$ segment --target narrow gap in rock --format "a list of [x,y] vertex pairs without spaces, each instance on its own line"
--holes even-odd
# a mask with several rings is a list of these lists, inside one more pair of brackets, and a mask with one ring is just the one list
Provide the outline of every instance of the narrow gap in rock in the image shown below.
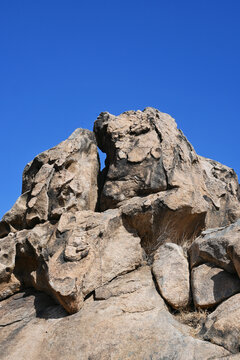
[[98,154],[99,158],[100,168],[98,176],[98,196],[97,203],[95,211],[97,212],[101,212],[101,205],[100,203],[102,190],[104,185],[107,173],[106,158],[106,154],[101,151],[99,147],[98,150]]
[[92,297],[94,301],[95,299],[95,290],[94,290],[89,293],[84,297],[84,301],[85,301]]
[[98,148],[98,152],[100,161],[100,168],[101,172],[103,170],[105,166],[106,154],[99,149],[101,148]]

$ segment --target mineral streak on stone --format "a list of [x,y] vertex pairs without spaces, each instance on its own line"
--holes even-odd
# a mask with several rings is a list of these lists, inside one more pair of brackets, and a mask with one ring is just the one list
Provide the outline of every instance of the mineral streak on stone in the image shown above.
[[[0,356],[2,360],[48,359],[88,360],[151,359],[199,360],[231,358],[231,352],[237,352],[240,346],[239,327],[234,321],[238,314],[238,295],[231,296],[239,291],[240,260],[239,239],[239,219],[240,215],[239,188],[237,177],[233,170],[217,162],[198,156],[171,116],[152,108],[148,108],[143,111],[129,111],[117,116],[106,113],[100,114],[94,125],[94,133],[88,130],[78,129],[66,140],[53,148],[40,154],[26,166],[23,173],[22,194],[9,212],[5,214],[0,224]],[[169,308],[182,309],[191,305],[191,295],[197,307],[215,306],[229,297],[207,319],[200,333],[194,332],[192,327],[181,323],[169,312]],[[107,154],[105,169],[100,174],[97,145]],[[182,248],[193,241],[189,253],[190,265]],[[192,294],[189,280],[190,274],[189,267],[192,273]]]

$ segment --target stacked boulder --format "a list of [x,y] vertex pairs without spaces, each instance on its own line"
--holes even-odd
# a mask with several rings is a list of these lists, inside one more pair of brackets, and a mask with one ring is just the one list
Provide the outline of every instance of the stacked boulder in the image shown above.
[[[240,292],[240,249],[238,243],[240,204],[238,197],[239,186],[237,177],[233,170],[217,162],[198,156],[191,145],[177,126],[173,118],[152,108],[148,108],[143,111],[129,111],[117,116],[102,112],[94,124],[94,133],[79,128],[66,140],[55,147],[39,155],[26,166],[23,175],[22,194],[13,207],[0,221],[0,269],[1,331],[0,350],[3,359],[45,358],[74,359],[168,359],[210,359],[223,357],[237,351],[240,344],[237,325],[232,332],[226,313],[225,300],[238,312],[237,299]],[[169,310],[191,309],[193,299],[194,307],[212,309],[222,302],[216,310],[209,315],[197,339],[192,336],[190,327],[179,323]],[[106,154],[105,169],[100,173],[97,146]],[[224,329],[227,340],[216,330],[219,319],[224,322]],[[192,242],[188,254],[185,247]]]

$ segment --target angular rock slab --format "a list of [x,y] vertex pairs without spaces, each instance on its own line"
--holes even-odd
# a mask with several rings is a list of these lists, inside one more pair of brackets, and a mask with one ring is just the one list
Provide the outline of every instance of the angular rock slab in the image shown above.
[[216,310],[209,315],[203,328],[200,334],[206,340],[224,347],[233,353],[239,353],[240,343],[240,294],[236,294],[218,306]]
[[154,256],[154,260],[152,268],[153,273],[155,277],[160,292],[162,296],[172,307],[176,309],[185,307],[189,304],[190,300],[190,284],[189,267],[188,262],[185,256],[181,247],[176,244],[170,243],[166,243],[158,248]]
[[[89,298],[80,312],[71,316],[66,317],[64,313],[59,313],[59,307],[51,305],[44,299],[36,295],[35,300],[27,296],[17,299],[8,299],[4,301],[5,315],[1,313],[2,323],[5,327],[0,328],[0,348],[2,360],[22,360],[28,358],[32,360],[49,359],[87,360],[91,359],[100,360],[106,360],[128,359],[132,360],[147,359],[154,359],[203,360],[217,358],[230,354],[224,348],[194,338],[189,335],[189,328],[179,323],[167,311],[163,301],[157,292],[153,283],[150,268],[144,267],[122,276],[103,286],[105,294],[112,295],[105,300],[95,301]],[[112,289],[122,288],[124,281],[124,276],[131,289],[130,293],[128,286],[120,292]],[[15,308],[15,313],[9,314],[11,307]]]
[[[31,230],[23,230],[13,234],[16,262],[7,268],[9,277],[15,275],[24,287],[30,286],[50,294],[70,313],[78,312],[83,305],[84,298],[98,287],[107,283],[117,276],[133,270],[143,262],[143,251],[140,244],[140,239],[136,233],[128,232],[123,225],[119,210],[111,210],[104,213],[96,213],[89,211],[82,211],[74,213],[69,212],[62,215],[59,223],[53,225],[48,222],[37,225]],[[2,281],[6,290],[9,279],[4,277]],[[8,237],[0,240],[8,242]]]
[[82,210],[95,210],[97,202],[98,190],[97,180],[99,169],[99,164],[96,141],[94,135],[91,131],[82,129],[77,129],[69,138],[51,149],[40,154],[26,166],[23,173],[22,194],[13,207],[9,212],[5,214],[0,225],[0,237],[6,236],[9,232],[33,227],[37,223],[45,221],[49,219],[58,219],[62,213],[71,209],[72,212]]
[[215,265],[224,269],[229,272],[234,273],[236,272],[236,270],[232,260],[232,252],[230,248],[233,244],[237,244],[240,240],[240,220],[237,220],[236,222],[228,226],[220,228],[213,229],[209,229],[203,232],[192,244],[189,250],[191,268],[192,267],[199,265],[203,263],[209,262]]
[[[238,181],[237,176],[233,170],[215,161],[198,156],[191,145],[180,130],[178,130],[176,122],[170,115],[162,113],[154,108],[147,108],[143,111],[128,111],[116,116],[106,113],[101,113],[95,122],[94,127],[98,145],[102,151],[107,154],[106,167],[103,173],[103,187],[100,201],[101,209],[114,208],[121,202],[136,196],[145,196],[153,193],[164,192],[173,188],[183,189],[193,193],[187,205],[192,206],[194,197],[198,197],[197,203],[202,212],[206,212],[206,227],[214,227],[226,225],[240,217],[240,206],[238,198]],[[184,195],[180,191],[180,197]]]
[[192,291],[194,303],[196,307],[205,308],[211,307],[216,305],[234,295],[240,291],[240,280],[238,276],[234,274],[231,274],[224,270],[216,267],[210,264],[204,264],[197,267],[193,268],[191,277]]

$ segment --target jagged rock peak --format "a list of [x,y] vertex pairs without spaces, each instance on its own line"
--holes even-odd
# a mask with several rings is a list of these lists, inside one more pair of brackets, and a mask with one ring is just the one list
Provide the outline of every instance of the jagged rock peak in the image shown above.
[[72,212],[80,210],[95,210],[97,202],[98,190],[97,182],[99,169],[99,162],[96,141],[94,134],[88,130],[78,128],[69,137],[69,138],[52,148],[37,155],[31,162],[27,164],[23,172],[22,183],[22,194],[17,201],[11,210],[5,214],[0,225],[0,237],[7,235],[11,231],[20,230],[26,228],[32,228],[35,224],[49,220],[58,219],[62,213],[71,209]]
[[101,113],[94,124],[94,130],[99,148],[107,154],[105,171],[103,171],[104,183],[100,199],[100,205],[102,210],[116,207],[123,202],[135,196],[146,196],[150,194],[164,192],[167,196],[171,194],[180,201],[193,208],[193,212],[206,214],[205,225],[210,227],[225,225],[234,221],[240,216],[238,196],[238,178],[233,170],[215,161],[197,155],[194,149],[181,131],[172,117],[153,108],[147,108],[143,111],[128,111],[116,116],[106,113]]

